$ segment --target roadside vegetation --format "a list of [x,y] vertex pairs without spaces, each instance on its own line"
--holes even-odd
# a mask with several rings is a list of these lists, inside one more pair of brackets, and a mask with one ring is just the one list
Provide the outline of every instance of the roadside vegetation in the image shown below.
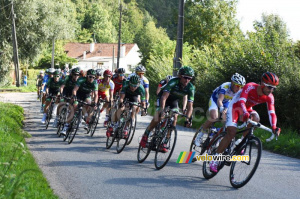
[[4,103],[0,102],[0,198],[58,198],[53,192],[34,159],[27,147],[26,143],[24,139],[31,136],[27,133],[22,130],[24,117],[23,114],[23,109],[19,106],[8,103]]

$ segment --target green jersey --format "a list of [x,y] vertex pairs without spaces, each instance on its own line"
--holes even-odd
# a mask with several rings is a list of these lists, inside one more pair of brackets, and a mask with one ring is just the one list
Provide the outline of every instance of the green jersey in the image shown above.
[[49,87],[49,93],[54,94],[56,95],[59,91],[62,84],[63,84],[63,80],[60,79],[60,80],[56,82],[55,83],[54,78],[50,78],[50,80],[49,78],[46,85],[48,89]]
[[128,79],[127,81],[124,81],[123,84],[121,92],[123,94],[132,96],[136,96],[140,95],[141,97],[141,101],[145,101],[145,90],[142,84],[140,84],[140,85],[135,91],[131,91]]
[[98,90],[98,86],[96,81],[95,80],[91,83],[87,81],[87,78],[83,77],[77,80],[76,84],[79,88],[77,92],[79,94],[86,95],[90,95],[93,91],[97,91]]
[[64,93],[71,93],[75,86],[77,82],[78,81],[73,81],[72,78],[73,77],[69,75],[67,76],[66,76],[64,80],[63,85],[65,85],[64,89]]
[[181,99],[186,95],[188,96],[188,101],[193,102],[194,100],[194,98],[195,88],[193,84],[189,82],[187,86],[186,87],[182,87],[180,83],[180,78],[173,78],[163,87],[158,95],[159,99],[162,96],[163,92],[169,92],[170,94],[168,98],[168,101],[173,101]]

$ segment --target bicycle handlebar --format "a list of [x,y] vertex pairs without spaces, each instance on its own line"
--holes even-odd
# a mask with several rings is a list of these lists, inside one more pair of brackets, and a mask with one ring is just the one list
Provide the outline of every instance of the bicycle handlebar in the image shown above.
[[247,124],[249,123],[258,128],[260,128],[264,130],[272,133],[272,134],[267,140],[266,138],[266,142],[269,142],[275,138],[273,137],[276,137],[276,141],[278,136],[273,133],[273,130],[265,126],[258,122],[253,121],[250,119],[245,123]]

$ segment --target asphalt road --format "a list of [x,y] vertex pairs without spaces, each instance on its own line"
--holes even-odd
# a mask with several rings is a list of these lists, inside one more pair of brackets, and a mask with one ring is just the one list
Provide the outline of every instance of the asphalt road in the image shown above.
[[179,127],[177,143],[175,150],[169,163],[161,170],[156,170],[154,164],[154,155],[153,151],[144,163],[137,163],[138,140],[151,120],[150,116],[138,117],[137,130],[133,142],[120,154],[116,154],[116,144],[109,151],[105,147],[106,138],[102,120],[93,138],[86,134],[83,128],[76,136],[72,144],[68,144],[58,137],[52,127],[46,129],[41,123],[42,114],[38,112],[40,104],[36,99],[36,93],[2,93],[0,97],[0,101],[16,103],[24,107],[26,119],[24,128],[33,136],[26,140],[29,148],[54,191],[61,198],[83,199],[88,198],[157,198],[242,198],[299,198],[300,160],[263,151],[261,162],[254,176],[246,186],[238,190],[231,187],[229,180],[229,167],[223,168],[212,180],[206,180],[202,174],[202,163],[198,162],[190,164],[177,164],[176,161],[181,151],[188,151],[194,131]]

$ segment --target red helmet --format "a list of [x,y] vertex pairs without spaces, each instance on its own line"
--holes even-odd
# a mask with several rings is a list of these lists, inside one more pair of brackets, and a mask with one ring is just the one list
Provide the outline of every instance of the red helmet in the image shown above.
[[279,83],[279,79],[274,73],[270,72],[267,72],[263,74],[262,77],[262,82],[269,85],[277,86]]
[[106,76],[108,75],[111,76],[113,75],[111,71],[107,69],[107,70],[104,71],[103,75]]

